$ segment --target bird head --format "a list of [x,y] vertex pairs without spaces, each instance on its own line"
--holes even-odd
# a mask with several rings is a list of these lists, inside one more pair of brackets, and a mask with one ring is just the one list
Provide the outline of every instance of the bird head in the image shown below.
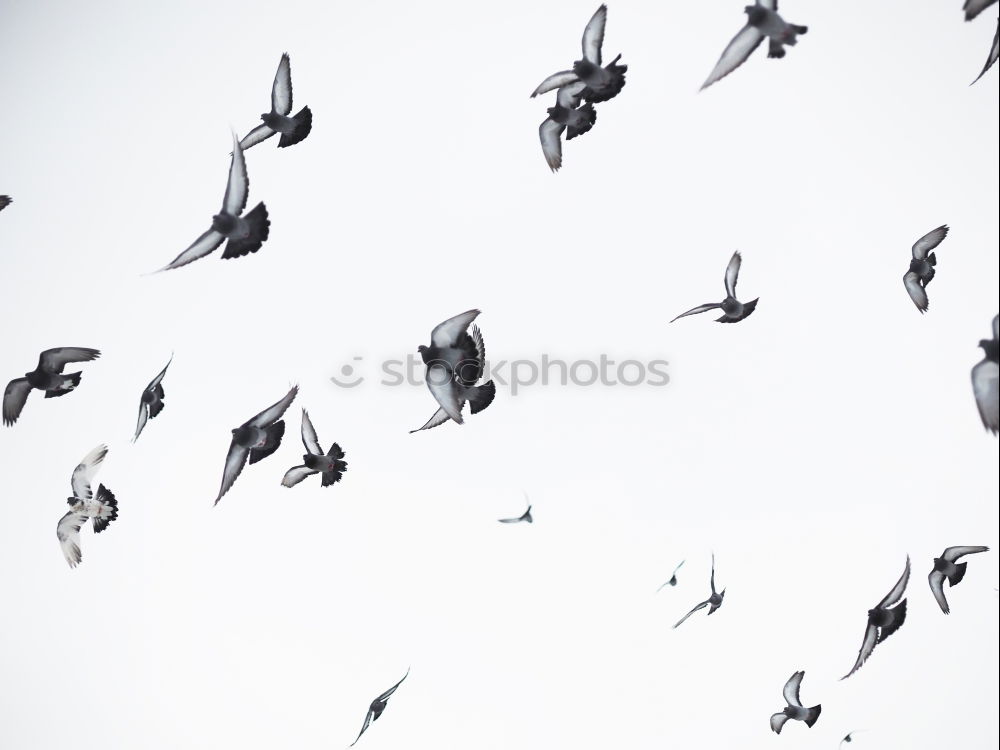
[[749,25],[758,26],[763,22],[767,15],[765,10],[759,6],[754,5],[752,6],[746,6],[744,10],[748,17]]
[[234,228],[235,224],[234,217],[224,213],[213,215],[212,224],[212,229],[223,234],[227,234]]

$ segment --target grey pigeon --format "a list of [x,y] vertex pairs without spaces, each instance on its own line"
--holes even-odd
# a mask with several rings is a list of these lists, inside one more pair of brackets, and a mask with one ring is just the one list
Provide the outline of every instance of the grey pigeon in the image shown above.
[[222,482],[215,504],[221,499],[232,486],[249,458],[249,463],[253,464],[272,454],[280,445],[286,424],[280,419],[297,395],[298,387],[294,385],[282,399],[255,416],[239,427],[232,430],[232,441],[227,455]]
[[708,615],[712,614],[721,607],[725,594],[725,589],[721,592],[716,592],[714,580],[714,566],[715,564],[713,552],[712,557],[711,577],[710,581],[711,589],[711,595],[708,599],[698,604],[693,608],[680,620],[673,626],[674,630],[678,627],[694,613],[710,605]]
[[876,645],[884,641],[901,627],[905,620],[907,608],[907,600],[903,598],[910,574],[910,560],[907,555],[904,572],[890,592],[873,608],[868,611],[868,622],[862,644],[856,662],[850,672],[840,679],[843,680],[855,673],[862,666],[872,653]]
[[975,398],[981,419],[985,428],[996,436],[1000,430],[1000,397],[998,397],[998,379],[1000,379],[1000,315],[994,317],[992,324],[993,339],[981,339],[978,345],[984,350],[984,359],[974,366],[971,372],[971,378]]
[[678,582],[677,577],[677,573],[683,565],[685,561],[683,559],[675,568],[670,579],[664,583],[657,589],[657,593],[665,587],[668,586],[675,587]]
[[929,586],[939,606],[944,614],[950,614],[950,608],[944,590],[943,582],[947,579],[951,588],[959,584],[965,575],[967,563],[958,563],[957,560],[967,555],[985,552],[990,549],[985,546],[956,546],[946,548],[940,557],[934,559],[934,566],[928,577]]
[[132,442],[137,440],[144,428],[148,420],[155,418],[163,410],[165,393],[162,385],[162,381],[172,360],[172,355],[167,364],[155,378],[144,389],[141,396],[136,431]]
[[997,2],[997,0],[965,0],[963,7],[965,14],[965,20],[970,21],[977,17],[980,13],[993,4]]
[[7,195],[0,195],[0,210],[2,210],[12,203],[13,201],[11,197]]
[[783,711],[772,715],[770,719],[770,727],[776,734],[780,734],[785,723],[788,719],[802,721],[810,728],[814,725],[821,713],[821,705],[817,705],[810,708],[803,707],[800,698],[800,687],[805,671],[797,671],[789,678],[783,689],[783,696],[787,704]]
[[850,732],[842,738],[838,747],[842,747],[844,743],[849,744],[855,740],[853,736],[862,730],[855,730]]
[[[500,523],[510,524],[519,523],[533,523],[533,518],[531,513],[532,505],[528,502],[527,508],[521,516],[517,517],[498,519]],[[527,494],[525,492],[525,500],[528,501]]]
[[973,82],[974,85],[997,61],[999,55],[1000,57],[1000,18],[998,18],[998,27],[994,37],[988,58],[981,72]]
[[117,518],[117,501],[113,493],[101,484],[95,496],[91,489],[91,482],[108,452],[106,445],[99,445],[84,457],[74,470],[71,478],[72,496],[67,499],[70,509],[59,521],[57,527],[57,537],[64,555],[71,568],[75,568],[83,560],[80,548],[80,528],[91,519],[94,533],[100,533],[113,521]]
[[418,351],[427,367],[425,379],[428,387],[440,407],[428,422],[413,432],[432,428],[450,419],[462,425],[464,420],[461,413],[465,403],[469,402],[471,414],[476,414],[489,406],[495,395],[495,386],[492,380],[479,385],[485,369],[485,346],[478,328],[473,327],[470,335],[468,328],[481,311],[473,309],[449,319],[436,326],[431,333],[431,346],[418,346]]
[[245,150],[273,136],[276,132],[282,134],[277,147],[281,148],[296,144],[307,138],[312,126],[312,113],[307,105],[294,116],[289,116],[292,108],[292,87],[290,71],[290,62],[288,54],[283,53],[272,85],[271,104],[271,111],[261,115],[262,124],[250,131],[240,142],[240,147]]
[[903,278],[904,287],[917,308],[922,313],[926,312],[929,306],[926,288],[935,276],[936,255],[933,251],[948,235],[949,229],[948,225],[942,225],[926,234],[914,243],[911,250],[912,256],[909,269]]
[[293,467],[287,471],[282,480],[281,484],[286,487],[293,487],[308,476],[318,473],[322,474],[321,486],[325,487],[340,481],[342,474],[347,470],[347,462],[342,460],[346,454],[337,443],[333,443],[329,452],[324,452],[320,446],[318,437],[307,411],[302,408],[301,437],[307,453],[303,455],[303,465]]
[[560,88],[557,93],[557,105],[548,109],[548,116],[539,127],[539,135],[542,148],[547,164],[554,173],[562,166],[562,151],[561,136],[565,131],[567,141],[588,132],[596,121],[597,112],[590,102],[580,107],[580,95],[586,85],[582,83],[576,83]]
[[739,302],[736,297],[736,287],[742,260],[738,251],[733,254],[725,272],[724,283],[727,294],[726,298],[720,303],[710,303],[698,306],[674,318],[671,323],[681,318],[715,309],[721,309],[724,315],[715,322],[726,323],[736,323],[750,316],[754,311],[759,298],[746,303]]
[[381,694],[371,703],[367,713],[361,730],[358,736],[351,745],[352,748],[373,722],[381,716],[387,705],[388,700],[406,678],[409,672],[409,668],[403,678],[393,686]]
[[234,132],[233,136],[234,146],[227,186],[221,211],[212,218],[212,227],[160,271],[178,268],[206,256],[228,239],[227,247],[221,256],[225,259],[240,257],[256,252],[268,238],[270,225],[267,209],[262,201],[247,214],[242,215],[247,203],[249,182],[243,152]]
[[64,366],[69,363],[91,361],[100,357],[100,350],[78,347],[60,347],[43,351],[40,355],[38,364],[35,370],[27,373],[22,377],[11,380],[6,387],[3,400],[3,423],[9,426],[16,422],[32,389],[45,391],[45,399],[62,396],[74,390],[79,384],[82,376],[82,372],[63,373]]
[[748,17],[746,24],[728,45],[714,68],[701,88],[703,90],[728,75],[744,63],[765,38],[769,39],[768,58],[781,58],[785,56],[785,46],[794,46],[797,42],[797,36],[807,33],[808,27],[787,23],[777,12],[778,0],[756,0],[755,5],[745,6],[744,11]]
[[532,97],[579,82],[586,84],[581,94],[582,98],[592,103],[607,101],[617,95],[625,85],[626,65],[618,65],[621,55],[616,56],[608,65],[602,67],[602,48],[608,9],[603,3],[589,21],[584,32],[582,42],[582,59],[574,62],[572,70],[560,71],[546,78],[532,93]]

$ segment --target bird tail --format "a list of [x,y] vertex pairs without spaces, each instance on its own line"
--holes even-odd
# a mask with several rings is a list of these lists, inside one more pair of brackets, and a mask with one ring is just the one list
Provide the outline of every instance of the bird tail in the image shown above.
[[808,710],[804,719],[803,720],[810,729],[819,718],[821,711],[821,705],[816,705]]
[[51,390],[45,391],[45,398],[49,398],[62,396],[76,388],[79,385],[82,375],[81,371],[64,375],[63,380],[59,388]]
[[587,115],[586,119],[582,127],[568,127],[566,132],[567,141],[575,137],[587,133],[592,128],[596,121],[597,113],[592,103],[588,102],[577,110]]
[[274,453],[280,445],[285,429],[285,424],[283,420],[279,420],[272,425],[266,428],[267,435],[265,445],[260,448],[251,448],[249,456],[249,463],[253,464]]
[[269,224],[268,213],[265,205],[262,201],[251,211],[242,217],[247,222],[249,229],[247,236],[236,239],[230,239],[222,256],[224,258],[229,259],[243,256],[257,251],[269,235]]
[[894,616],[890,624],[882,627],[879,632],[878,641],[880,643],[885,640],[899,629],[905,621],[907,609],[907,600],[904,599],[895,607],[891,610]]
[[956,572],[952,575],[948,576],[948,579],[950,586],[955,586],[963,579],[966,572],[967,563],[961,563],[956,565]]
[[291,119],[296,123],[294,129],[288,133],[282,133],[277,147],[281,148],[293,145],[298,143],[305,139],[310,133],[312,125],[312,113],[307,105]]
[[808,31],[808,27],[799,25],[792,25],[792,28],[797,35],[805,35]]
[[163,400],[158,400],[153,402],[149,404],[149,414],[150,418],[155,418],[163,410],[164,406]]
[[[767,57],[770,58],[779,59],[784,57],[786,53],[783,42],[773,39],[769,39],[768,52]],[[784,43],[794,44],[794,38]]]
[[102,484],[98,488],[95,498],[100,507],[97,515],[93,517],[92,522],[94,533],[100,533],[113,521],[117,519],[118,515],[118,507],[116,498],[113,493]]
[[491,380],[477,387],[468,389],[466,393],[470,407],[471,414],[476,414],[486,409],[492,402],[495,396],[496,390],[494,382]]
[[343,474],[347,467],[347,462],[341,461],[337,461],[333,470],[322,473],[321,485],[325,487],[339,482]]

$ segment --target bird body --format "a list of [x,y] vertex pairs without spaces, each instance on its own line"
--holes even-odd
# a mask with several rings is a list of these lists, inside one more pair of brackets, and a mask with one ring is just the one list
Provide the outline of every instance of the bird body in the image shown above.
[[944,590],[943,582],[947,579],[950,587],[957,586],[964,577],[966,571],[967,563],[956,562],[961,558],[967,555],[985,552],[990,549],[985,546],[953,546],[945,549],[940,557],[934,558],[933,567],[928,576],[929,585],[936,601],[944,614],[950,614],[950,608]]
[[1000,314],[992,320],[993,339],[981,339],[978,345],[984,352],[984,359],[971,369],[971,378],[974,395],[983,426],[995,436],[1000,432]]
[[783,695],[788,705],[780,712],[772,715],[770,721],[771,730],[780,735],[786,721],[791,720],[803,721],[810,729],[819,718],[821,711],[821,704],[808,708],[803,706],[800,699],[800,690],[801,682],[804,676],[804,671],[797,671],[789,678],[783,689]]
[[388,700],[408,676],[409,668],[403,678],[393,686],[381,694],[374,700],[371,703],[359,735],[351,745],[353,747],[370,726],[372,722],[376,721],[383,713],[387,705]]
[[100,357],[100,350],[80,347],[60,347],[43,351],[40,355],[38,364],[35,369],[22,377],[11,380],[6,387],[3,399],[3,421],[5,425],[12,425],[17,421],[32,389],[45,391],[45,399],[62,396],[77,388],[82,376],[81,372],[63,373],[67,363],[91,361]]

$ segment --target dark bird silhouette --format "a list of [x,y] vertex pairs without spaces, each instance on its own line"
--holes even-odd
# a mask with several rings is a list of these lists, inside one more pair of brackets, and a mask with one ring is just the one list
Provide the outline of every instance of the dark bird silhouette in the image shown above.
[[965,574],[967,563],[956,563],[963,556],[989,551],[987,546],[953,546],[945,549],[941,556],[934,559],[934,566],[928,577],[929,586],[939,606],[944,614],[950,614],[950,608],[944,590],[943,582],[947,579],[950,587],[958,586]]
[[1000,430],[1000,397],[998,397],[998,379],[1000,379],[1000,314],[992,320],[993,339],[981,339],[978,345],[984,350],[984,359],[972,368],[971,377],[974,394],[981,419],[985,428],[996,436]]
[[714,552],[712,558],[711,576],[710,580],[711,594],[708,599],[698,604],[693,608],[673,626],[674,630],[678,627],[694,613],[706,607],[710,607],[708,615],[712,614],[721,607],[726,591],[716,592],[714,580]]
[[307,452],[303,457],[303,465],[293,467],[287,471],[281,483],[286,487],[291,487],[299,483],[308,476],[318,473],[322,474],[321,486],[326,487],[338,482],[347,468],[347,462],[342,460],[346,454],[337,443],[333,443],[329,452],[324,452],[320,446],[318,437],[307,411],[303,407],[302,412],[301,435],[302,441]]
[[971,21],[987,8],[994,4],[998,0],[965,0],[963,7],[966,21]]
[[926,234],[914,243],[911,250],[912,256],[909,269],[903,278],[904,285],[912,301],[921,313],[926,312],[929,306],[926,288],[935,276],[936,255],[933,251],[948,235],[949,229],[948,225],[942,225]]
[[884,641],[901,627],[905,620],[907,608],[907,600],[903,598],[910,574],[910,560],[907,556],[904,572],[890,592],[873,608],[868,611],[868,621],[863,642],[855,664],[849,673],[840,679],[843,680],[855,673],[862,666],[872,653],[876,645]]
[[678,582],[677,577],[677,573],[683,565],[685,561],[683,559],[675,568],[670,579],[664,583],[657,589],[657,593],[665,587],[668,586],[675,587]]
[[312,126],[312,113],[307,105],[294,116],[289,116],[292,108],[292,87],[290,69],[290,60],[288,54],[283,53],[272,85],[271,104],[271,111],[261,115],[262,124],[250,131],[240,142],[240,147],[245,150],[269,138],[276,133],[282,134],[277,145],[281,148],[296,144],[307,138]]
[[821,705],[817,705],[810,708],[803,707],[800,698],[800,690],[801,682],[804,676],[804,671],[797,671],[789,678],[783,689],[783,696],[787,704],[783,711],[772,715],[770,719],[770,727],[775,733],[780,734],[785,723],[788,719],[802,721],[810,728],[814,725],[821,713]]
[[736,288],[742,260],[741,255],[738,251],[733,254],[725,272],[724,283],[727,294],[726,298],[720,303],[710,303],[698,306],[674,318],[671,323],[681,318],[715,309],[721,309],[724,315],[715,322],[726,323],[736,323],[750,316],[754,311],[759,298],[746,303],[741,303],[736,297]]
[[96,497],[91,489],[91,482],[108,452],[106,445],[99,445],[84,457],[74,470],[71,478],[72,496],[66,500],[71,509],[59,520],[57,527],[57,536],[64,555],[71,568],[75,568],[83,560],[80,548],[80,530],[87,521],[91,520],[94,533],[101,533],[113,521],[117,518],[118,506],[114,494],[103,485],[99,485]]
[[853,742],[853,736],[862,730],[855,730],[850,732],[842,738],[838,747],[842,747],[845,743],[849,744]]
[[12,198],[7,195],[0,195],[0,211],[1,211],[13,202]]
[[403,678],[393,686],[377,697],[370,705],[361,730],[358,736],[351,745],[352,748],[369,727],[371,723],[377,720],[382,714],[386,707],[388,700],[406,678],[409,672],[409,668]]
[[517,517],[498,519],[500,523],[510,524],[515,523],[533,523],[533,518],[531,512],[532,506],[528,500],[527,494],[525,492],[525,499],[527,503],[527,508],[521,516]]
[[45,399],[62,396],[74,390],[79,384],[82,376],[82,372],[63,373],[65,365],[69,363],[92,361],[100,356],[100,350],[78,347],[60,347],[42,351],[36,370],[26,373],[24,377],[11,380],[6,387],[3,400],[3,421],[5,425],[12,425],[17,421],[31,390],[35,389],[45,391]]
[[165,393],[161,383],[172,360],[172,355],[167,364],[162,370],[144,389],[141,396],[136,431],[132,442],[137,440],[144,428],[148,420],[155,418],[163,410]]

